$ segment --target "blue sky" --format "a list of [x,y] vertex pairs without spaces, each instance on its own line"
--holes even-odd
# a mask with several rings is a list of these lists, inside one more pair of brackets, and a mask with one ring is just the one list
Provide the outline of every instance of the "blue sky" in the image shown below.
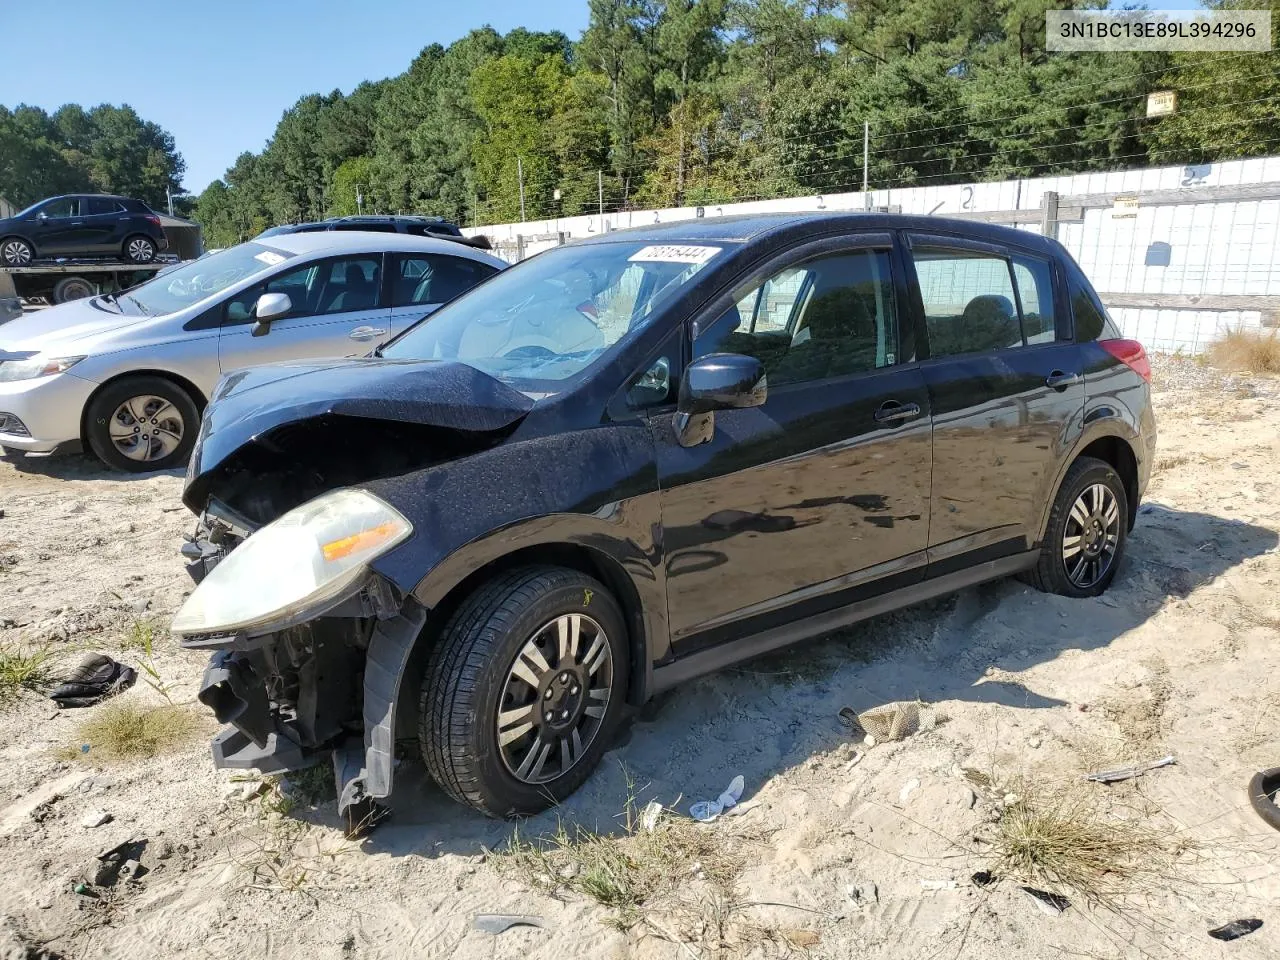
[[188,166],[184,186],[195,193],[221,175],[243,150],[261,150],[284,110],[308,92],[349,91],[361,82],[400,74],[423,47],[435,41],[446,45],[487,22],[502,34],[517,26],[544,30],[559,29],[575,40],[587,24],[587,0],[477,0],[469,3],[434,0],[312,0],[288,3],[277,0],[181,0],[173,3],[126,0],[0,0],[3,44],[0,48],[0,102],[11,108],[22,101],[52,111],[65,102],[130,104],[144,117],[172,132]]
[[[520,25],[535,30],[559,29],[575,40],[587,24],[587,0],[444,0],[310,0],[288,3],[277,0],[181,0],[175,3],[131,0],[0,0],[5,40],[0,57],[0,102],[11,107],[23,101],[52,111],[66,102],[128,104],[172,133],[188,165],[184,186],[196,193],[221,174],[243,150],[261,150],[284,110],[304,94],[339,89],[348,92],[362,81],[400,74],[423,47],[435,41],[446,45],[486,22],[502,33]],[[1153,9],[1187,9],[1197,6],[1196,0],[1149,0]]]

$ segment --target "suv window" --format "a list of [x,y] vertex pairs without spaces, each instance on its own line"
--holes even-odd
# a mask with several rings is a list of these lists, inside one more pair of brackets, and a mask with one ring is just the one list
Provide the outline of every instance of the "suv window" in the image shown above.
[[40,213],[48,217],[75,217],[81,215],[81,199],[76,197],[68,197],[51,201],[40,209]]
[[695,336],[693,352],[695,358],[718,352],[740,353],[758,358],[764,365],[770,386],[815,381],[873,370],[896,362],[897,324],[888,251],[862,250],[855,252],[823,256],[780,271],[746,293],[722,315]]
[[104,198],[87,198],[88,215],[107,215],[127,212],[125,207],[120,202]]
[[911,251],[918,279],[930,345],[930,356],[935,357],[1001,349],[1023,345],[1009,263],[1003,257],[963,250],[919,247]]
[[399,307],[441,303],[454,299],[497,271],[492,266],[468,259],[441,255],[406,255],[398,257],[398,266],[393,275],[392,307]]
[[1070,296],[1074,325],[1076,342],[1088,342],[1103,338],[1114,338],[1120,335],[1106,311],[1076,276],[1069,276],[1068,291]]

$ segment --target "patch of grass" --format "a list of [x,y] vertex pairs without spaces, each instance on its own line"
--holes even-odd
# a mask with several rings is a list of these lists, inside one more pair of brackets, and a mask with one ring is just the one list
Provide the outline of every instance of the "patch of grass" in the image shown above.
[[51,656],[47,649],[39,649],[29,652],[19,650],[0,650],[0,705],[8,704],[16,698],[20,690],[25,689],[39,692],[51,679],[49,671]]
[[1229,331],[1209,347],[1210,360],[1218,368],[1228,371],[1280,374],[1280,330],[1251,330],[1238,327]]
[[1164,472],[1184,465],[1192,461],[1192,456],[1183,454],[1177,454],[1159,458],[1154,465],[1157,472]]
[[151,621],[139,619],[133,621],[127,633],[119,641],[120,649],[125,652],[136,651],[142,652],[147,657],[151,657],[155,636],[156,625]]
[[[76,744],[62,751],[63,758],[84,758],[97,761],[120,761],[148,759],[174,750],[189,740],[197,731],[196,717],[188,710],[169,704],[157,707],[142,706],[132,699],[116,698],[95,709],[94,714],[84,721],[78,730]],[[87,744],[90,750],[83,753],[82,744]]]
[[1177,859],[1192,846],[1186,835],[1153,827],[1149,811],[1119,809],[1104,786],[1075,781],[1049,786],[1025,780],[1004,786],[1012,794],[991,830],[991,871],[997,875],[1104,905],[1115,906],[1126,895],[1155,891],[1175,878]]
[[561,822],[552,836],[528,841],[516,830],[504,849],[494,854],[498,870],[518,878],[530,886],[553,895],[568,889],[616,911],[609,924],[625,931],[644,918],[649,908],[673,906],[678,892],[687,885],[699,889],[714,902],[734,902],[734,887],[744,864],[742,859],[720,830],[710,829],[692,820],[663,814],[651,831],[643,827],[633,801],[629,800],[623,814],[623,830],[617,835],[602,834],[580,826],[569,827]]

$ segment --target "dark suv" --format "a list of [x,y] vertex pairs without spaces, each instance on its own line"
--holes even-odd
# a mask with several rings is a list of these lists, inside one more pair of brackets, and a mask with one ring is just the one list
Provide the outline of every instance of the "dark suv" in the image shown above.
[[260,239],[280,234],[340,230],[374,232],[393,232],[451,240],[482,249],[490,249],[491,245],[485,236],[465,237],[458,226],[441,218],[415,215],[360,215],[331,218],[321,221],[275,226],[264,231],[254,239]]
[[0,219],[0,266],[27,267],[34,259],[57,257],[118,257],[136,263],[150,263],[167,245],[160,217],[141,201],[112,195],[83,194],[53,197],[39,202],[7,219]]
[[428,770],[448,794],[493,816],[533,812],[566,796],[587,778],[627,708],[689,678],[908,604],[1009,574],[1069,598],[1099,595],[1114,578],[1148,478],[1156,437],[1143,347],[1120,337],[1082,271],[1057,242],[1013,229],[919,216],[775,215],[698,220],[616,233],[552,249],[498,274],[364,359],[253,368],[224,380],[206,411],[183,496],[202,521],[186,552],[199,585],[173,621],[186,646],[214,651],[199,698],[231,725],[214,743],[217,764],[288,770],[334,749],[344,811],[390,794],[396,736],[416,733]]

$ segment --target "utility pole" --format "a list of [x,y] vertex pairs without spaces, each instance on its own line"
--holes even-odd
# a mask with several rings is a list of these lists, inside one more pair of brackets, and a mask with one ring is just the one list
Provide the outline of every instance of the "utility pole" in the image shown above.
[[364,198],[361,191],[361,187],[358,183],[356,186],[356,197],[355,197],[357,206],[358,214],[363,214],[363,206]]
[[522,223],[525,222],[525,199],[523,177],[522,159],[519,155],[517,159],[519,188],[520,210],[520,218]]
[[603,195],[603,182],[602,171],[598,169],[598,205],[600,225],[600,231],[604,233],[604,225],[603,218],[604,214]]
[[870,210],[870,199],[868,191],[869,181],[869,122],[864,121],[864,140],[863,163],[863,181],[862,190],[864,194],[864,208]]
[[173,198],[168,184],[166,184],[166,189],[167,207],[169,216],[174,216]]

